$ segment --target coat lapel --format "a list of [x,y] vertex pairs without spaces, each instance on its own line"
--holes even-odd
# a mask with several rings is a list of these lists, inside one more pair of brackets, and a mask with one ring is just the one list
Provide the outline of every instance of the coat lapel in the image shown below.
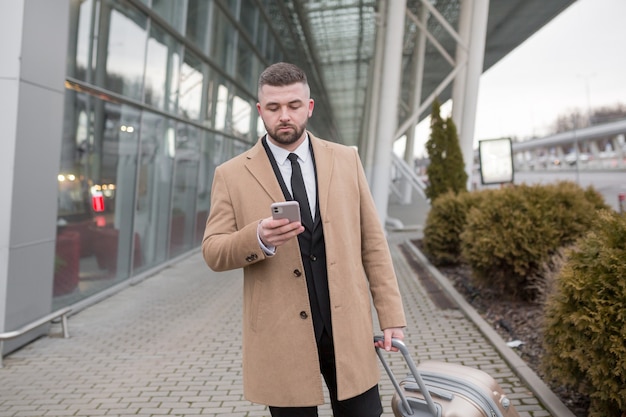
[[285,199],[277,179],[267,155],[260,140],[249,150],[246,155],[247,160],[246,167],[250,173],[257,181],[261,187],[270,197],[274,201],[284,201]]
[[328,207],[328,196],[331,180],[333,174],[332,170],[334,161],[334,157],[332,149],[328,148],[323,142],[316,138],[309,132],[309,137],[311,141],[313,151],[315,159],[317,179],[317,188],[319,209],[322,220],[323,219]]

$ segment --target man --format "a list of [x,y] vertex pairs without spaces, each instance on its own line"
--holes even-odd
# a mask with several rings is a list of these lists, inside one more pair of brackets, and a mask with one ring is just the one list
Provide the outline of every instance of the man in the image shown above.
[[[402,339],[405,317],[389,250],[356,149],[315,138],[305,127],[314,107],[306,77],[302,70],[292,64],[278,63],[267,68],[259,78],[257,109],[268,133],[251,149],[216,168],[213,185],[211,207],[202,244],[204,260],[215,271],[244,268],[243,366],[244,394],[249,401],[268,405],[272,416],[317,416],[317,405],[324,403],[322,375],[326,381],[335,417],[379,417],[382,411],[378,390],[379,370],[374,347],[370,293],[385,337],[378,347],[391,350],[391,337]],[[302,222],[269,218],[271,203],[293,199],[304,192],[300,199]]]

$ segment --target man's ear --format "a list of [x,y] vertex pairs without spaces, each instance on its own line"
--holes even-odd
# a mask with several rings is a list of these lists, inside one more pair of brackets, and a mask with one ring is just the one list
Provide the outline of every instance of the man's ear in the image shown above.
[[313,99],[309,99],[309,103],[308,116],[311,117],[313,112],[314,106],[314,101]]

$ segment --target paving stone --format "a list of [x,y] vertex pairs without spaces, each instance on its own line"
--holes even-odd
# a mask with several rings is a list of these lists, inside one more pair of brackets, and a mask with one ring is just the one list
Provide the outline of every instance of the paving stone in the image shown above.
[[[0,370],[0,417],[35,416],[158,416],[162,415],[251,417],[270,416],[266,407],[248,402],[243,398],[241,364],[242,271],[232,271],[218,274],[209,270],[199,254],[195,253],[162,271],[69,317],[70,338],[52,337],[41,338],[4,358],[4,368]],[[457,308],[440,309],[432,300],[397,246],[407,240],[404,235],[390,234],[389,240],[409,322],[405,341],[415,360],[447,361],[476,367],[490,373],[504,388],[522,417],[550,417],[540,402],[512,371],[475,325]],[[381,365],[382,376],[380,390],[385,417],[393,416],[390,403],[394,390]],[[399,378],[409,373],[400,354],[386,354],[390,365]],[[329,417],[333,414],[327,402],[319,408],[319,417]]]

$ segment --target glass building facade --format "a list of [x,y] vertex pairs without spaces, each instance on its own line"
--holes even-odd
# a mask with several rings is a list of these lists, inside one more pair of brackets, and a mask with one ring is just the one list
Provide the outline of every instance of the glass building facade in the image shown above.
[[132,277],[154,268],[199,247],[209,211],[212,175],[216,165],[249,148],[265,130],[256,110],[256,87],[258,75],[269,63],[290,59],[281,40],[270,23],[271,4],[259,9],[259,2],[251,0],[86,0],[70,2],[68,49],[65,88],[65,103],[58,189],[57,231],[53,293],[53,309],[76,303]]

